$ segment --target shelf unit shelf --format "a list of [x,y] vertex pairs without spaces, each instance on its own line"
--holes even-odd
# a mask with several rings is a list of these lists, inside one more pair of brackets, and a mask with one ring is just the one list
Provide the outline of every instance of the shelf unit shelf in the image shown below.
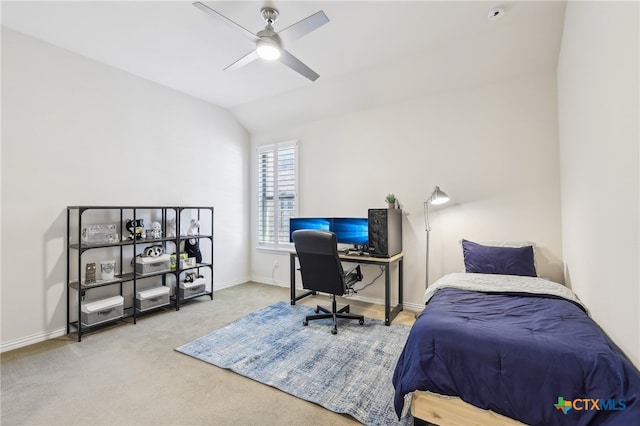
[[[181,303],[202,296],[208,296],[213,300],[213,284],[214,264],[213,260],[214,228],[214,208],[209,206],[67,206],[67,272],[66,276],[67,300],[67,334],[76,329],[78,342],[84,333],[130,317],[135,325],[138,316],[170,306],[179,312]],[[80,321],[84,299],[89,293],[104,292],[113,292],[112,286],[125,301],[122,310],[122,316],[88,325]],[[136,270],[136,259],[149,245],[161,245],[165,253],[173,253],[176,257],[176,267],[144,274]],[[156,285],[169,286],[175,294],[169,296],[169,303],[138,309],[136,303],[136,296],[140,286],[154,280]],[[117,265],[114,278],[87,283],[83,273],[85,264],[114,259]],[[149,220],[160,223],[161,238],[138,238],[126,228],[126,220]],[[83,227],[101,224],[115,225],[116,235],[113,242],[87,242],[83,240]],[[191,271],[206,278],[205,291],[200,294],[181,298],[178,291],[180,280]],[[179,260],[185,251],[182,247],[187,239],[195,239],[204,258],[193,266],[184,267]],[[181,232],[194,220],[199,223],[199,227],[191,228],[189,232]],[[140,237],[146,236],[144,228]],[[84,260],[91,256],[93,261]],[[130,304],[126,302],[127,298],[131,299]]]

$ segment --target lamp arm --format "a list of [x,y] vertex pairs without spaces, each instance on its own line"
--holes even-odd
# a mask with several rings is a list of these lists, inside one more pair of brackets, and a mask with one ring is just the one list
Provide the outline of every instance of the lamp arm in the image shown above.
[[426,238],[425,261],[425,291],[428,287],[429,281],[429,243],[430,245],[429,238],[430,230],[431,230],[429,221],[428,216],[428,205],[432,198],[433,197],[429,197],[424,203],[424,214],[425,224]]
[[425,229],[427,232],[431,230],[430,225],[428,214],[428,206],[432,198],[433,197],[429,197],[424,203],[424,213],[425,225]]

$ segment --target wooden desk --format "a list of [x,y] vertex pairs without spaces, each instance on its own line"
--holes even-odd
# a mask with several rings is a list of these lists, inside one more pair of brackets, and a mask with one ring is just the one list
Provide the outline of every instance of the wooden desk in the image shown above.
[[[383,267],[385,280],[385,319],[384,323],[388,326],[391,322],[403,308],[403,252],[389,258],[362,256],[355,254],[340,254],[339,256],[342,261],[363,264],[377,265]],[[297,252],[290,252],[290,279],[291,305],[295,305],[296,301],[316,293],[313,291],[307,291],[299,295],[296,295],[295,281],[296,277],[296,262]],[[398,303],[395,307],[391,308],[390,273],[390,269],[391,265],[396,263],[398,264]]]

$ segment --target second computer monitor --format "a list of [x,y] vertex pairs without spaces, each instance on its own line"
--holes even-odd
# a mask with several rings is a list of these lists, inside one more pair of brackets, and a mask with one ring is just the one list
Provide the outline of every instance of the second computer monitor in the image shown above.
[[336,235],[338,243],[345,244],[351,244],[355,246],[366,246],[368,243],[368,218],[332,218],[332,225],[331,229]]

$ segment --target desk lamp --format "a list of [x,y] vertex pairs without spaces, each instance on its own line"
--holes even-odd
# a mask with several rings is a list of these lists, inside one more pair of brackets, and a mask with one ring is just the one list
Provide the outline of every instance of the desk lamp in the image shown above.
[[429,204],[434,205],[438,205],[446,203],[449,201],[448,195],[444,192],[437,186],[435,186],[433,191],[430,195],[428,199],[424,203],[424,211],[426,234],[426,255],[425,259],[426,265],[425,290],[428,286],[429,280],[429,236],[431,229],[429,221],[428,212]]

